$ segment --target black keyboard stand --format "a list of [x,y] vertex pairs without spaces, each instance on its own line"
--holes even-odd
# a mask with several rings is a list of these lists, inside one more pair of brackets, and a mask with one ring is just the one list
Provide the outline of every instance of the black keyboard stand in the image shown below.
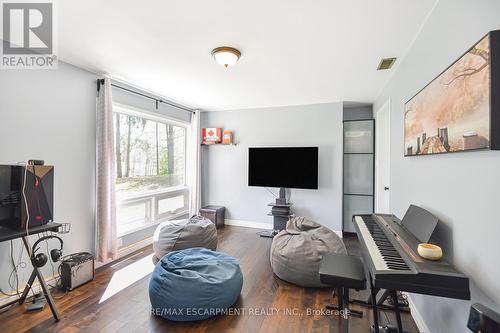
[[[374,287],[372,278],[370,276],[370,300],[365,301],[355,300],[351,300],[353,303],[372,308],[373,312],[373,319],[374,323],[369,330],[373,333],[409,333],[404,331],[402,326],[401,313],[403,309],[409,311],[406,306],[402,309],[398,299],[397,291],[393,290],[384,290],[382,297],[377,300],[377,295],[381,289]],[[379,310],[390,310],[395,312],[397,326],[392,325],[380,326],[379,321]],[[383,304],[387,298],[391,297],[394,305],[392,306],[388,306]]]
[[[30,290],[36,278],[38,280],[45,298],[56,321],[60,321],[60,316],[47,284],[44,279],[42,274],[37,267],[33,267],[33,270],[29,279],[20,297],[7,303],[1,305],[0,309],[13,305],[17,303],[20,305],[24,303]],[[26,249],[29,254],[32,250],[30,247],[25,230],[14,230],[3,227],[0,227],[0,242],[21,238]],[[44,232],[58,232],[59,228],[62,224],[54,223],[48,223],[48,224],[27,229],[29,234],[29,235],[38,234]]]
[[329,304],[325,306],[327,309],[332,310],[340,311],[345,309],[349,309],[349,314],[358,317],[363,317],[363,312],[348,308],[348,304],[350,303],[349,298],[349,288],[343,287],[338,287],[333,293],[333,297],[337,296],[339,301],[339,305],[333,304]]
[[[395,311],[394,306],[392,306],[384,304],[387,299],[391,296],[391,290],[384,290],[383,294],[382,295],[377,301],[377,307],[382,310],[384,310]],[[367,299],[366,301],[355,299],[353,299],[349,302],[365,307],[370,308],[374,307],[373,306],[371,294]],[[407,305],[402,303],[398,303],[400,313],[410,313],[410,309]]]

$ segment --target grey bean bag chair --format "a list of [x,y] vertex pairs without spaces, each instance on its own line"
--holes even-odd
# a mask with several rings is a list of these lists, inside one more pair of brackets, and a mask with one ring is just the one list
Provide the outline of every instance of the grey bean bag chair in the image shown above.
[[163,256],[172,251],[181,250],[189,248],[200,247],[212,250],[216,250],[217,246],[217,232],[215,224],[210,220],[200,216],[194,216],[188,219],[178,220],[173,220],[160,223],[156,229],[153,238],[153,246],[154,254],[152,259],[155,265]]
[[300,286],[307,287],[327,287],[320,283],[319,272],[319,266],[323,253],[332,253],[347,254],[345,246],[341,238],[334,232],[328,228],[302,217],[292,217],[288,222],[286,228],[275,236],[271,245],[270,258],[272,268],[275,274],[281,279]]

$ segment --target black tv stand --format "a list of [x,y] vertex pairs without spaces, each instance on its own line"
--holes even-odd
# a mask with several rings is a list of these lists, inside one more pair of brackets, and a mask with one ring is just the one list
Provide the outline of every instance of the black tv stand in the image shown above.
[[[53,316],[56,321],[59,321],[61,318],[49,288],[39,268],[34,266],[30,277],[20,297],[1,305],[0,309],[11,306],[17,303],[20,305],[24,303],[28,297],[28,293],[32,287],[37,278],[44,296],[49,306]],[[32,249],[27,238],[28,236],[48,232],[58,233],[63,224],[50,222],[44,225],[31,227],[27,230],[16,230],[7,228],[3,226],[0,226],[0,242],[8,241],[21,238],[28,254]]]
[[286,188],[280,188],[279,196],[274,203],[269,203],[268,206],[272,207],[271,212],[266,215],[273,216],[273,230],[268,232],[264,232],[260,233],[261,237],[273,238],[278,232],[286,228],[286,224],[292,214],[293,216],[291,209],[292,203],[287,203],[286,196]]

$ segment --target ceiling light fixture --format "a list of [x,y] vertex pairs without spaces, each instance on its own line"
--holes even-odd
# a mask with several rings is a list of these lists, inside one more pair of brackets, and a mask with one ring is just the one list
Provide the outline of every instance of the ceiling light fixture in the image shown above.
[[241,55],[240,51],[236,49],[231,47],[224,46],[222,47],[218,47],[214,49],[213,49],[211,53],[217,63],[218,63],[226,68],[227,68],[234,65],[239,59]]

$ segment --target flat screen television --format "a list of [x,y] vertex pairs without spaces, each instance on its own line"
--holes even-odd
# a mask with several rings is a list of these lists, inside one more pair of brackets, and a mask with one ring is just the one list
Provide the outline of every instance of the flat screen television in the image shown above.
[[318,147],[264,147],[262,148],[249,148],[248,185],[252,186],[307,189],[318,189]]

